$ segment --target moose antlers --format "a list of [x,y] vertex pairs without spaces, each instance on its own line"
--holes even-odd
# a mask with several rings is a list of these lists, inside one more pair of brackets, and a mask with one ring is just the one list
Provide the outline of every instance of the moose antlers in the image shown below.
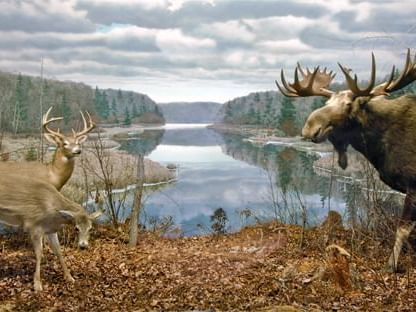
[[[306,74],[298,62],[295,70],[294,83],[287,83],[285,79],[283,69],[281,71],[281,79],[283,87],[281,87],[277,81],[275,81],[278,88],[284,96],[293,97],[302,97],[318,95],[328,97],[330,97],[333,92],[327,89],[327,88],[335,76],[332,71],[327,72],[326,68],[322,71],[319,70],[319,66],[315,68],[312,73],[307,67]],[[298,69],[302,76],[302,80],[299,80],[298,73]]]
[[[64,135],[59,132],[59,128],[56,132],[47,126],[52,122],[56,121],[61,120],[64,118],[62,117],[55,117],[48,119],[49,113],[51,112],[52,108],[53,107],[50,107],[47,112],[43,115],[42,122],[43,127],[45,131],[53,136],[60,138],[64,138]],[[82,136],[86,134],[95,128],[96,124],[93,122],[91,117],[89,113],[87,111],[86,113],[88,117],[88,123],[83,113],[80,111],[81,116],[83,121],[84,129],[78,132],[76,132],[73,128],[72,130],[74,138],[77,138]]]
[[[387,95],[388,93],[396,91],[416,80],[416,55],[411,60],[410,52],[408,48],[405,66],[398,78],[394,79],[396,69],[394,65],[387,81],[375,86],[376,67],[374,54],[372,52],[372,60],[370,80],[368,86],[364,89],[358,88],[358,79],[357,75],[351,76],[348,69],[338,63],[345,77],[349,89],[355,97],[362,96],[368,96]],[[285,79],[283,70],[281,70],[281,75],[282,87],[276,80],[276,85],[282,94],[289,97],[325,96],[330,97],[334,92],[328,89],[329,85],[335,76],[331,71],[327,73],[326,68],[321,72],[317,66],[312,73],[308,68],[306,74],[302,69],[299,62],[295,70],[293,83],[287,83]],[[300,71],[303,79],[299,81],[298,70]]]

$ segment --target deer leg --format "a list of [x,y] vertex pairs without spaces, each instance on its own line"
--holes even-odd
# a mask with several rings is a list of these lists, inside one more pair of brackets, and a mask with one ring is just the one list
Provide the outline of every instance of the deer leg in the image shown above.
[[42,237],[43,239],[42,234],[35,232],[31,234],[31,238],[33,245],[35,253],[36,259],[36,267],[34,277],[34,287],[35,291],[42,291],[43,289],[40,277],[40,268],[42,256],[43,246]]
[[395,243],[391,254],[388,261],[388,269],[393,272],[396,272],[398,267],[398,261],[402,248],[404,242],[407,241],[410,235],[416,224],[416,198],[415,194],[409,193],[406,196],[403,210],[401,223],[397,229],[395,239]]
[[58,258],[63,269],[64,273],[64,277],[67,281],[72,283],[75,282],[75,281],[66,265],[62,254],[61,251],[57,233],[51,233],[53,234],[48,234],[47,237],[49,243],[54,253]]

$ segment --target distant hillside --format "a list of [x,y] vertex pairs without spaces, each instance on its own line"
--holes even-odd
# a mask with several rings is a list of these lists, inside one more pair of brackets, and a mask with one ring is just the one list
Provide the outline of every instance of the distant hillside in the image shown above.
[[158,105],[147,95],[136,92],[110,89],[99,90],[95,89],[96,111],[102,119],[108,122],[127,124],[134,123],[164,123],[164,117]]
[[59,125],[62,130],[67,131],[79,123],[80,119],[79,111],[89,111],[95,120],[102,122],[118,122],[123,124],[136,123],[163,123],[164,119],[157,105],[146,95],[130,91],[106,90],[94,89],[85,84],[68,81],[59,81],[45,78],[42,85],[42,78],[24,75],[0,72],[0,130],[19,133],[39,131],[39,127],[41,115],[40,106],[42,93],[43,113],[51,106],[54,106],[50,117],[63,116],[65,120]]
[[321,97],[299,98],[296,99],[284,97],[278,92],[275,91],[254,92],[246,96],[236,98],[225,103],[220,111],[221,122],[227,124],[252,125],[273,129],[280,135],[296,135],[300,133],[300,129],[309,113],[315,108],[323,105],[323,101]]
[[158,104],[162,111],[165,118],[166,122],[171,123],[213,123],[221,119],[218,114],[222,106],[222,104],[214,102],[173,102],[171,103],[158,103]]

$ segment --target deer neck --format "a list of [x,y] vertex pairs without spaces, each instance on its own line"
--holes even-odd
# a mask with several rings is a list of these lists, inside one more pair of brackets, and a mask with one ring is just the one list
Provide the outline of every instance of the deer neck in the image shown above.
[[73,172],[74,168],[75,161],[74,157],[70,157],[65,156],[61,149],[59,147],[55,153],[52,162],[48,165],[49,173],[50,178],[53,185],[59,190],[62,188],[71,176]]

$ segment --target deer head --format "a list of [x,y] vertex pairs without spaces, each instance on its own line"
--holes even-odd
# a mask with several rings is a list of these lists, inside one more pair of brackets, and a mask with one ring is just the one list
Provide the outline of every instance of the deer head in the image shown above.
[[[78,233],[78,244],[79,248],[84,249],[88,248],[89,242],[90,231],[92,227],[92,222],[102,214],[100,210],[88,215],[84,213],[76,213],[72,211],[66,210],[60,210],[59,212],[61,216],[66,222],[71,223],[75,223],[75,227]],[[82,209],[79,211],[83,211]]]
[[[339,153],[338,163],[344,170],[347,165],[347,160],[345,154],[348,143],[345,139],[347,133],[353,129],[355,122],[361,118],[365,118],[366,105],[372,98],[382,95],[387,95],[391,92],[401,89],[416,79],[416,58],[412,61],[410,57],[410,48],[407,53],[405,67],[398,78],[394,79],[395,73],[395,67],[393,66],[390,76],[386,81],[376,86],[375,81],[376,68],[374,54],[372,56],[371,76],[370,81],[367,87],[363,89],[359,88],[357,74],[352,78],[350,74],[350,70],[338,63],[345,77],[349,89],[335,92],[328,89],[331,82],[335,76],[332,71],[328,72],[325,68],[322,72],[317,66],[312,72],[308,69],[305,72],[298,63],[295,70],[293,83],[287,83],[285,79],[283,69],[281,72],[281,85],[276,81],[277,87],[283,95],[290,97],[323,96],[328,98],[324,106],[312,112],[309,116],[302,130],[302,136],[316,143],[322,142],[329,138]],[[302,79],[299,79],[298,71],[301,73]]]
[[45,114],[44,114],[42,122],[45,133],[44,134],[45,138],[50,142],[56,145],[63,155],[68,158],[71,158],[81,153],[81,145],[87,138],[87,134],[95,128],[96,124],[92,120],[90,115],[87,111],[88,120],[88,124],[83,113],[80,111],[83,122],[84,128],[82,131],[77,132],[72,128],[72,136],[67,136],[60,133],[59,129],[55,131],[49,128],[49,124],[55,121],[62,120],[64,117],[57,117],[48,119],[48,116],[52,109],[51,106]]

